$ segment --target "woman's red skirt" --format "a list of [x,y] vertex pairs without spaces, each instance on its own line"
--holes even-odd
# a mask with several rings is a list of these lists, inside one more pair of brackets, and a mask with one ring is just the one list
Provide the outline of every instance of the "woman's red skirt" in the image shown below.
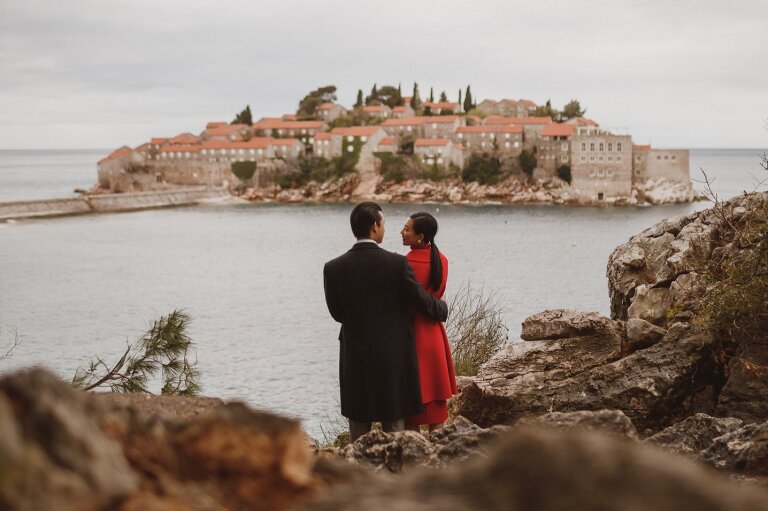
[[424,424],[435,424],[445,422],[448,417],[448,408],[446,400],[436,400],[424,404],[424,410],[421,414],[410,416],[405,419],[405,424],[409,426],[416,426]]

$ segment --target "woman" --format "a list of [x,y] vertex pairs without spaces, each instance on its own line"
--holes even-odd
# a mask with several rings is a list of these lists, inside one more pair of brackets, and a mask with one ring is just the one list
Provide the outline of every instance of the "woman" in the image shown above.
[[[418,359],[422,399],[425,409],[423,413],[406,418],[405,422],[408,429],[419,431],[420,424],[428,424],[430,432],[442,427],[448,415],[447,400],[457,392],[453,362],[444,324],[417,312],[414,317],[414,336]],[[430,213],[420,212],[410,216],[401,232],[403,245],[410,246],[411,250],[406,256],[418,281],[437,298],[442,298],[446,286],[448,270],[448,261],[438,249],[435,242],[438,226],[436,219]]]

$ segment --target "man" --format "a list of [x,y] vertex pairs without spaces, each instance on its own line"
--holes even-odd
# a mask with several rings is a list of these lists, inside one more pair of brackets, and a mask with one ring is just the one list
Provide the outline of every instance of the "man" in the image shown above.
[[403,431],[404,417],[423,412],[421,398],[417,357],[413,339],[411,307],[439,321],[446,321],[448,312],[446,304],[429,294],[415,278],[406,258],[379,248],[384,236],[384,217],[380,206],[372,201],[356,205],[350,216],[351,227],[357,241],[349,251],[324,266],[324,283],[326,302],[332,317],[341,324],[340,339],[340,372],[341,414],[350,420],[350,442],[371,430],[371,422],[381,422],[385,432]]

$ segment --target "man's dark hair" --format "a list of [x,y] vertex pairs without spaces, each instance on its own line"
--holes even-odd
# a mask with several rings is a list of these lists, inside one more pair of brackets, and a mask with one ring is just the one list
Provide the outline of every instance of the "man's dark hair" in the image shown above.
[[368,238],[372,227],[374,223],[378,223],[381,219],[381,214],[382,208],[377,203],[371,202],[363,202],[355,206],[350,215],[350,222],[353,233],[357,239]]

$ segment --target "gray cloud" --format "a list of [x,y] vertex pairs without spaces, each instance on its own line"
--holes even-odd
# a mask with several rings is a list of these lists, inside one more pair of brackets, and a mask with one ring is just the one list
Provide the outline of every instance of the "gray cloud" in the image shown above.
[[652,141],[657,146],[712,147],[767,146],[768,135],[762,127],[768,114],[768,35],[764,29],[764,8],[759,0],[710,5],[695,1],[547,1],[535,5],[491,0],[470,3],[454,1],[387,2],[341,1],[233,1],[221,4],[197,1],[69,1],[35,0],[0,4],[0,147],[110,147],[139,144],[151,136],[200,131],[207,120],[228,120],[248,102],[256,115],[274,115],[293,110],[306,91],[327,83],[339,86],[339,101],[350,105],[359,87],[368,92],[373,83],[400,83],[407,92],[417,80],[424,95],[432,84],[437,95],[443,89],[452,97],[469,83],[477,97],[522,97],[561,105],[575,97],[605,126],[627,127],[638,142]]

